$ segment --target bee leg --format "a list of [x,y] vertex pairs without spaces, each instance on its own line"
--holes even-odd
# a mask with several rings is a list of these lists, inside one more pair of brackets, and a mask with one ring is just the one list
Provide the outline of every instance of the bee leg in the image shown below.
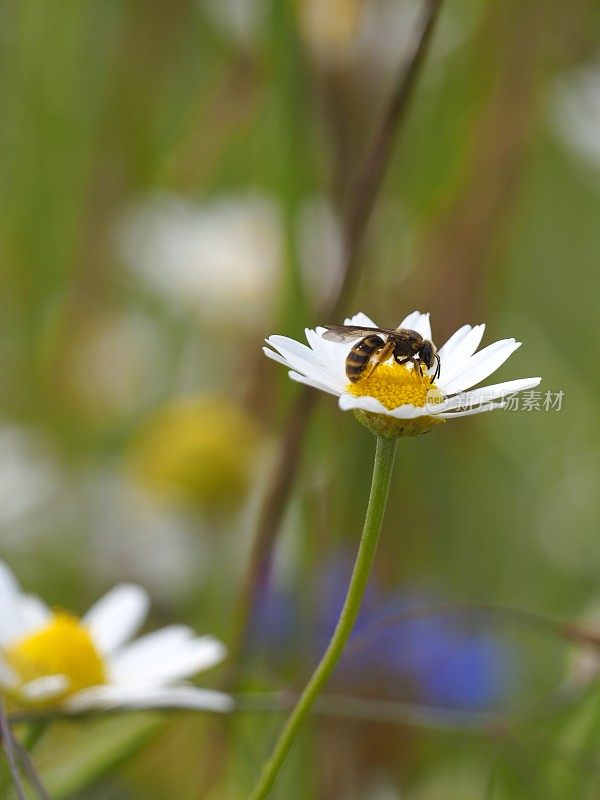
[[381,364],[388,360],[392,353],[394,348],[393,342],[386,342],[379,350],[374,353],[366,366],[363,372],[362,378],[368,378],[379,364]]
[[419,372],[419,374],[422,378],[422,374],[420,366],[422,362],[418,359],[413,356],[408,356],[403,359],[395,359],[396,363],[400,365],[404,365],[410,362],[413,366],[414,370]]
[[377,365],[380,363],[379,360],[372,357],[366,364],[360,376],[360,380],[365,380],[370,377]]
[[414,370],[418,373],[421,378],[423,377],[423,370],[424,364],[420,359],[416,358],[412,359],[411,359],[413,364]]

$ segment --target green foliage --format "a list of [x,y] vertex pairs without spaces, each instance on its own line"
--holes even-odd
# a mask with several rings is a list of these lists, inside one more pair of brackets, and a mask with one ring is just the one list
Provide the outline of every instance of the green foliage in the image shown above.
[[159,731],[161,724],[160,716],[153,713],[139,713],[87,720],[80,723],[64,723],[53,726],[52,733],[43,741],[35,752],[35,759],[41,780],[49,793],[56,800],[70,798],[106,776],[114,775],[119,766],[141,750]]

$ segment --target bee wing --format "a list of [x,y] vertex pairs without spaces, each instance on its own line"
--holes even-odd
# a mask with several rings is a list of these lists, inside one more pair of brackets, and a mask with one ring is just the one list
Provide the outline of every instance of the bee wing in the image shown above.
[[337,325],[339,326],[324,326],[326,329],[322,336],[325,339],[337,342],[345,342],[358,339],[373,334],[382,334],[388,336],[396,333],[391,329],[383,329],[374,327],[370,328],[351,326]]

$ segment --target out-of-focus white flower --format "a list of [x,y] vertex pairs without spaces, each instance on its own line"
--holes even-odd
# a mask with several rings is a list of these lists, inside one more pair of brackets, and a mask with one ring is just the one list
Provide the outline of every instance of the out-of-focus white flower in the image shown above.
[[326,298],[330,297],[341,280],[343,263],[344,248],[343,235],[340,222],[331,204],[323,197],[315,197],[304,201],[300,208],[297,223],[298,254],[303,275],[308,291],[316,305],[323,303]]
[[125,212],[117,229],[117,245],[121,258],[130,270],[144,281],[148,287],[178,308],[197,314],[209,320],[226,318],[238,323],[252,323],[263,318],[271,308],[278,289],[284,248],[279,208],[270,197],[249,191],[201,202],[170,196],[158,196],[142,202]]
[[[301,0],[299,5],[300,27],[306,41],[316,60],[326,67],[345,68],[355,63],[379,73],[398,69],[410,54],[423,12],[423,3],[418,0]],[[467,16],[460,19],[445,13],[440,21],[440,28],[433,43],[432,54],[434,60],[444,57],[464,41],[473,27],[473,21]]]
[[174,707],[227,711],[232,708],[232,698],[220,692],[198,688],[182,681],[219,663],[225,656],[224,646],[212,636],[197,637],[187,626],[175,625],[147,634],[134,641],[130,641],[143,623],[148,612],[149,598],[144,589],[132,584],[123,584],[114,588],[91,608],[81,619],[65,611],[51,611],[40,598],[23,593],[10,570],[0,561],[0,687],[20,706],[42,706],[75,713],[96,709]]
[[554,129],[561,139],[581,158],[589,165],[600,170],[600,62],[573,71],[558,80],[551,94],[550,111],[550,120]]
[[[411,363],[396,363],[391,354],[386,363],[380,364],[366,377],[351,382],[346,373],[346,360],[353,341],[357,342],[377,325],[366,314],[358,313],[343,324],[362,328],[344,342],[325,340],[326,328],[306,329],[307,346],[288,337],[275,335],[266,340],[271,348],[264,348],[265,355],[291,369],[289,375],[292,379],[337,396],[341,410],[353,410],[359,419],[379,435],[396,437],[424,433],[443,421],[506,407],[504,397],[537,386],[542,378],[536,377],[509,381],[468,391],[496,371],[521,344],[513,339],[500,340],[475,353],[484,334],[485,325],[465,325],[455,332],[439,351],[436,363],[427,364],[428,370],[423,373]],[[431,341],[430,315],[415,311],[403,319],[398,327],[414,331],[425,340]]]
[[[411,52],[420,19],[423,15],[424,5],[420,0],[371,0],[364,5],[364,13],[359,36],[359,47],[364,59],[385,70],[396,70],[408,57]],[[442,15],[431,48],[431,57],[434,62],[444,58],[462,44],[469,36],[474,25],[474,19],[467,13],[458,18],[456,14],[447,12]]]
[[208,16],[220,30],[242,45],[247,47],[255,42],[259,34],[265,18],[267,9],[267,0],[197,0],[197,7]]
[[200,522],[197,516],[192,519],[166,506],[133,484],[122,475],[108,471],[104,473],[88,475],[81,492],[85,498],[87,519],[85,526],[90,532],[88,547],[91,570],[110,581],[123,578],[138,581],[149,588],[154,596],[166,603],[178,603],[201,584],[206,572],[209,556],[203,535],[198,530]]
[[[584,689],[596,682],[600,674],[600,653],[597,645],[591,643],[587,646],[578,644],[570,656],[568,673],[567,677],[570,682],[580,689]],[[587,632],[594,637],[600,637],[600,596],[596,595],[589,600],[573,626]]]
[[393,781],[384,774],[376,774],[374,778],[370,781],[366,790],[360,796],[362,800],[403,800],[398,790],[395,786]]
[[49,444],[43,436],[33,431],[13,426],[0,427],[0,526],[5,536],[13,526],[18,526],[45,511],[56,500],[62,485],[60,466]]

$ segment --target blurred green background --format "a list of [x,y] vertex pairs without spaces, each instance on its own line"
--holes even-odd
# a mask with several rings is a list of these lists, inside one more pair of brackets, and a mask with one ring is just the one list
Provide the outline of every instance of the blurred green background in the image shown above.
[[[363,154],[413,39],[418,0],[168,0],[5,0],[0,11],[0,255],[1,275],[0,553],[26,588],[79,613],[115,582],[137,580],[153,593],[153,624],[184,621],[229,643],[252,535],[278,437],[296,387],[260,353],[261,340],[274,331],[300,337],[304,326],[342,321],[314,317],[339,281],[342,252],[340,218]],[[432,313],[433,338],[440,346],[460,324],[487,322],[485,343],[511,335],[525,343],[498,378],[543,375],[542,391],[564,392],[561,410],[499,412],[437,428],[430,437],[402,440],[366,620],[418,603],[485,602],[570,618],[592,614],[598,600],[599,370],[600,116],[599,9],[592,0],[446,0],[428,58],[361,251],[361,278],[347,313],[361,310],[390,327],[415,308]],[[508,730],[464,731],[451,710],[525,704],[571,675],[577,658],[562,642],[486,618],[466,634],[438,616],[431,629],[390,623],[354,664],[341,664],[337,680],[346,695],[440,707],[449,731],[371,718],[315,717],[284,772],[276,797],[354,800],[599,797],[600,706],[594,692],[560,714]],[[370,479],[373,437],[324,396],[310,425],[299,473],[278,542],[272,579],[253,621],[241,688],[258,692],[303,685],[322,645],[359,535]],[[40,745],[39,764],[58,796],[93,799],[243,798],[268,752],[281,718],[269,712],[248,712],[224,721],[194,714],[136,715],[57,729]],[[217,669],[201,683],[220,686],[224,672]],[[372,678],[385,661],[385,681]]]

